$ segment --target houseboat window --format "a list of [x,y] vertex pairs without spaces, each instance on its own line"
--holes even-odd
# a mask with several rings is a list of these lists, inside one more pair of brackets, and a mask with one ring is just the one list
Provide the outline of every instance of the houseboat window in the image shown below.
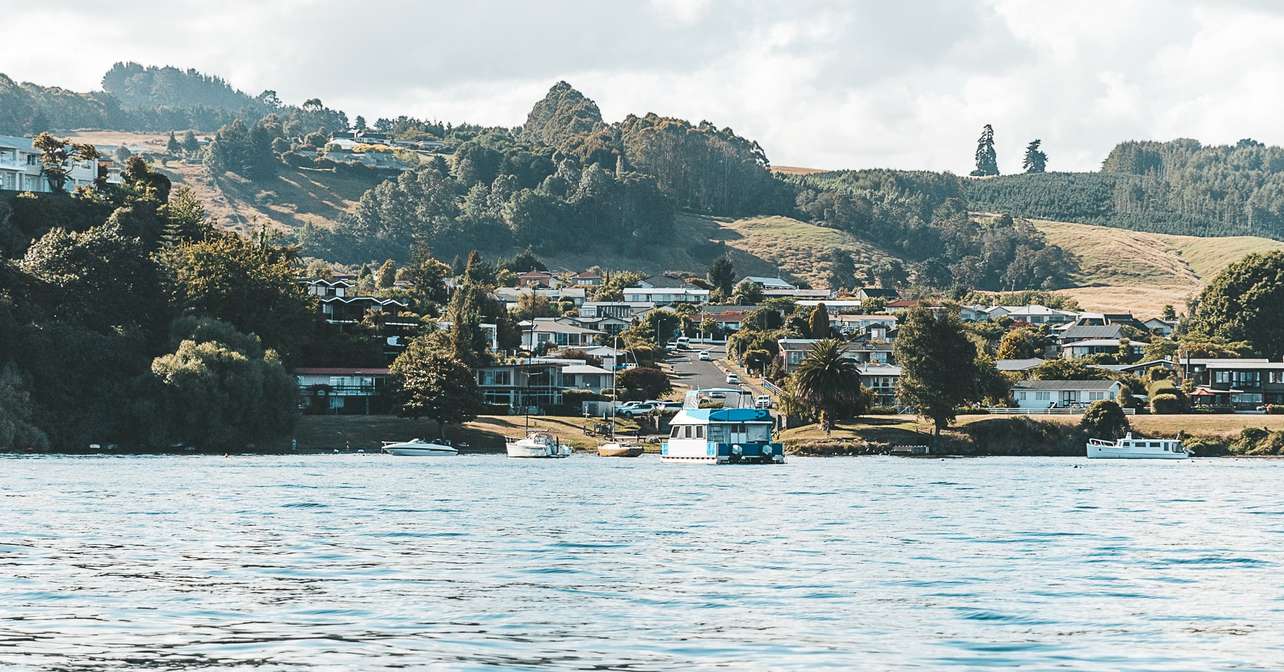
[[705,426],[697,426],[693,429],[695,429],[695,438],[700,439],[705,438]]
[[718,443],[724,443],[728,442],[728,438],[727,427],[724,425],[710,425],[708,432],[708,439],[713,442]]
[[748,441],[753,442],[768,442],[770,439],[770,425],[763,424],[759,425],[748,425]]
[[671,434],[671,438],[675,438],[673,439],[679,438],[682,426],[678,425],[672,426]]

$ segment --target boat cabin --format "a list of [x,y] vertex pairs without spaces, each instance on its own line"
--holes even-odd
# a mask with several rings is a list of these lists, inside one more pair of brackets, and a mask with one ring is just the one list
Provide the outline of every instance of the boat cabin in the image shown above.
[[733,388],[716,388],[688,393],[682,410],[670,421],[671,433],[669,439],[662,445],[661,456],[665,461],[691,461],[711,463],[783,463],[783,446],[773,441],[774,419],[768,409],[753,407],[752,396],[745,391]]

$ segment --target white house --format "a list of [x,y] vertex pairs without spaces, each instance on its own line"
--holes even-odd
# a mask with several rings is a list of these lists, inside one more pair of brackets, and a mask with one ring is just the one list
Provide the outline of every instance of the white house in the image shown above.
[[559,321],[555,318],[536,318],[532,321],[525,321],[520,324],[521,332],[522,349],[531,350],[538,347],[590,347],[597,344],[597,338],[604,333],[591,329],[587,329]]
[[1075,312],[1060,310],[1035,304],[1023,306],[997,306],[989,310],[989,320],[996,320],[1002,317],[1007,317],[1017,322],[1024,322],[1032,325],[1051,324],[1062,324],[1074,322],[1079,315]]
[[[42,171],[40,151],[34,148],[32,138],[0,135],[0,191],[51,192],[52,189]],[[110,165],[109,158],[100,161],[88,160],[74,160],[69,162],[70,170],[64,188],[69,193],[82,186],[92,185],[99,175],[100,165]],[[122,180],[118,172],[114,176],[109,169],[107,178],[109,183],[120,184]]]
[[623,289],[624,301],[632,303],[650,302],[657,306],[666,306],[684,303],[696,304],[698,305],[708,303],[710,291],[702,289],[690,288],[657,287],[653,288],[643,287],[632,287]]
[[1119,381],[1101,380],[1025,380],[1013,384],[1012,396],[1018,408],[1037,409],[1082,407],[1095,401],[1106,399],[1115,399],[1122,385]]

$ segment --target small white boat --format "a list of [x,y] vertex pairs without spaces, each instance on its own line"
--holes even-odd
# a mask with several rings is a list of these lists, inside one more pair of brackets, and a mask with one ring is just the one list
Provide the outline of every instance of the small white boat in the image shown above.
[[561,444],[555,436],[548,432],[536,431],[530,433],[524,438],[506,443],[506,452],[509,457],[518,458],[562,458],[569,457],[572,451],[570,446]]
[[421,439],[416,438],[408,441],[398,442],[383,442],[382,450],[386,453],[397,456],[453,456],[458,454],[458,450],[452,446],[439,443],[426,442]]
[[644,454],[645,448],[640,445],[615,441],[611,441],[600,445],[597,450],[599,457],[638,457]]
[[[597,453],[600,457],[625,458],[639,457],[646,451],[642,445],[620,441],[616,436],[616,408],[614,394],[610,404],[610,432],[609,441],[598,446]],[[611,390],[617,389],[616,378],[618,367],[612,366]],[[613,349],[618,351],[618,334],[615,339]]]
[[1190,457],[1179,439],[1144,439],[1134,438],[1130,432],[1123,438],[1113,441],[1090,439],[1086,446],[1088,458],[1103,459],[1184,459]]

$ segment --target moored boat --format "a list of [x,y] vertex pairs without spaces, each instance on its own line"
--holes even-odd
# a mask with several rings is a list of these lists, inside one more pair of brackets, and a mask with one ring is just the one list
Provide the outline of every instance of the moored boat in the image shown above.
[[539,431],[529,432],[523,439],[506,442],[506,452],[509,457],[518,458],[562,458],[569,457],[572,453],[570,446],[563,444],[551,433]]
[[[613,391],[611,402],[609,407],[610,421],[609,441],[598,446],[597,453],[599,457],[629,458],[641,456],[645,451],[642,445],[619,441],[616,436],[616,409],[615,402],[617,389],[616,382],[616,375],[618,368],[618,360],[612,365],[611,387]],[[618,352],[618,337],[617,335],[613,349]]]
[[443,443],[426,442],[421,439],[416,438],[408,441],[396,442],[385,441],[382,448],[383,452],[397,456],[453,456],[458,454],[458,450],[454,447]]
[[599,445],[597,452],[600,457],[637,457],[642,455],[645,451],[644,447],[640,445],[624,443],[613,441]]
[[1086,457],[1096,459],[1184,459],[1190,457],[1179,439],[1157,439],[1135,438],[1129,432],[1125,437],[1113,441],[1098,439],[1090,439],[1086,447]]
[[670,439],[662,445],[661,460],[676,462],[698,462],[720,464],[778,464],[784,462],[783,445],[773,441],[774,420],[769,410],[745,405],[747,393],[735,388],[716,388],[688,392],[683,409],[672,419]]

